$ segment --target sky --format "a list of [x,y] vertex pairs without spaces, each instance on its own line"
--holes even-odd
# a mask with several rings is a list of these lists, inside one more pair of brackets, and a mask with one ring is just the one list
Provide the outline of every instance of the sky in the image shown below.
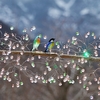
[[[66,34],[68,37],[71,33],[71,37],[76,31],[78,31],[82,34],[84,34],[89,31],[92,32],[96,32],[94,33],[99,34],[100,16],[100,0],[96,0],[96,2],[93,0],[8,0],[1,0],[0,3],[0,20],[5,23],[9,25],[14,27],[20,31],[20,34],[25,28],[29,33],[31,38],[34,38],[36,34],[41,33],[50,37],[57,37],[57,35],[61,36],[62,37],[61,39],[63,40]],[[32,27],[36,26],[36,30],[32,32],[29,32]]]

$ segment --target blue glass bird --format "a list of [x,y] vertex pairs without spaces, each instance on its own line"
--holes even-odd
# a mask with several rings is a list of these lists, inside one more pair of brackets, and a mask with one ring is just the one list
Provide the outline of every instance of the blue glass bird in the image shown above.
[[50,50],[54,47],[55,43],[54,42],[55,38],[51,38],[47,44],[46,47],[45,52],[52,51]]

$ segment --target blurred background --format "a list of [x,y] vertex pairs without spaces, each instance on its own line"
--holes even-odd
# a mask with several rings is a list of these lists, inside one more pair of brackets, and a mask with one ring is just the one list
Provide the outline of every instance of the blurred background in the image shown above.
[[[23,30],[26,29],[31,39],[33,40],[37,34],[41,34],[45,35],[49,38],[54,37],[58,40],[63,41],[67,41],[66,39],[73,36],[77,31],[82,35],[88,32],[93,32],[97,35],[99,35],[100,23],[100,0],[0,0],[0,23],[2,26],[2,32],[10,32],[9,28],[13,26],[18,34],[23,34]],[[24,78],[25,83],[23,87],[13,89],[10,84],[3,81],[0,82],[0,100],[84,100],[84,99],[89,100],[88,96],[87,99],[84,97],[85,98],[77,97],[80,95],[78,94],[75,96],[68,93],[73,93],[77,91],[72,92],[73,89],[69,90],[70,86],[71,85],[65,85],[61,87],[54,85],[53,86],[49,85],[36,84],[32,84],[25,79]],[[37,28],[35,30],[31,32],[30,29],[33,27]],[[75,99],[72,98],[76,97],[75,98]]]
[[32,33],[30,34],[33,39],[34,37],[34,33],[35,35],[39,33],[41,33],[50,36],[55,36],[55,38],[57,34],[61,34],[62,38],[63,37],[70,34],[72,35],[77,31],[78,31],[82,34],[83,34],[89,31],[92,32],[96,32],[94,33],[99,34],[100,16],[100,1],[98,0],[96,0],[96,2],[93,0],[54,0],[16,0],[2,0],[4,1],[0,1],[0,20],[4,23],[10,26],[16,27],[15,28],[20,32],[24,29],[29,29],[33,26],[37,27],[36,28],[36,30]]

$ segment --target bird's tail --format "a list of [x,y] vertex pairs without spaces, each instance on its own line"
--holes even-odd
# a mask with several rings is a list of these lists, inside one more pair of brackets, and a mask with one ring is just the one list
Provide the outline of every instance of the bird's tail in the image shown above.
[[47,50],[46,48],[44,52],[48,52],[48,48]]
[[46,52],[47,52],[47,50],[43,51]]
[[34,49],[36,48],[32,48],[32,51],[36,50]]

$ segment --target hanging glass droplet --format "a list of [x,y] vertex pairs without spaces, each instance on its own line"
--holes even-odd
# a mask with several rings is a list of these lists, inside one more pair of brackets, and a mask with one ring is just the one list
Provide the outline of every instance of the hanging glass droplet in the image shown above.
[[31,64],[32,67],[35,67],[35,65],[33,61]]

